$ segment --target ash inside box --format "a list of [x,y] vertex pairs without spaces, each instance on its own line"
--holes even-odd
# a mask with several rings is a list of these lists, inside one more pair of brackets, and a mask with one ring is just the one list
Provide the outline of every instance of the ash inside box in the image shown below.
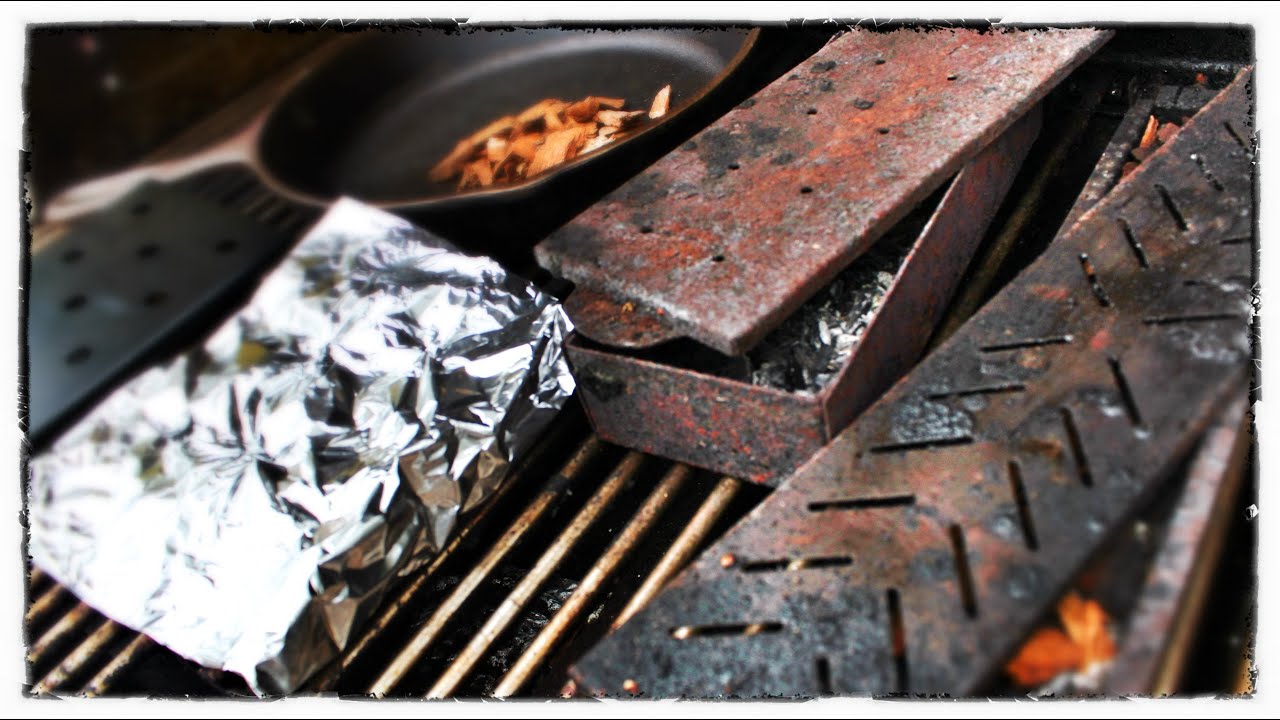
[[940,190],[914,210],[769,335],[747,355],[752,384],[796,392],[818,392],[833,380],[851,354],[885,297],[909,252],[938,205],[944,191]]

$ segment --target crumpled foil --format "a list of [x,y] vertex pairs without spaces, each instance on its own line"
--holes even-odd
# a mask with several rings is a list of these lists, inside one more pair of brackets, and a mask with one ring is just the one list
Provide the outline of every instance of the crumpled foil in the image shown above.
[[30,551],[35,563],[100,612],[205,666],[238,673],[261,695],[289,693],[351,643],[394,579],[417,570],[443,547],[459,517],[492,494],[514,462],[556,414],[576,388],[561,347],[573,326],[555,301],[487,259],[464,256],[406,221],[351,200],[340,200],[262,283],[248,305],[199,347],[130,380],[32,462],[29,492]]

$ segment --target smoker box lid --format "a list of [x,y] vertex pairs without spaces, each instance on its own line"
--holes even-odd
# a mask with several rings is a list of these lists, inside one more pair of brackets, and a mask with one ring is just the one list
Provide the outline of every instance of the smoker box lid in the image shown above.
[[565,305],[579,332],[595,341],[623,348],[647,347],[685,336],[732,356],[745,353],[1037,102],[1109,37],[1110,32],[1087,29],[898,29],[887,33],[859,28],[846,33],[540,243],[534,251],[541,265],[578,285]]

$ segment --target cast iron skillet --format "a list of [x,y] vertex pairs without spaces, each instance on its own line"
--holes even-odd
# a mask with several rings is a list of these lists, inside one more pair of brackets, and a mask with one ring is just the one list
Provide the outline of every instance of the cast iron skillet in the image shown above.
[[[323,205],[344,194],[430,225],[433,219],[507,208],[536,196],[555,196],[555,185],[587,182],[594,168],[628,146],[640,146],[709,93],[743,63],[760,31],[734,28],[597,31],[573,29],[462,30],[384,30],[371,27],[341,41],[347,45],[323,63],[299,73],[282,96],[232,136],[188,157],[133,169],[78,185],[54,197],[42,214],[46,221],[64,221],[107,205],[147,180],[172,181],[218,165],[243,164],[285,198],[311,205]],[[574,100],[590,94],[627,98],[629,107],[646,108],[656,92],[666,84],[672,85],[671,112],[642,131],[521,184],[463,192],[428,179],[427,171],[461,139],[489,122],[547,97]]]

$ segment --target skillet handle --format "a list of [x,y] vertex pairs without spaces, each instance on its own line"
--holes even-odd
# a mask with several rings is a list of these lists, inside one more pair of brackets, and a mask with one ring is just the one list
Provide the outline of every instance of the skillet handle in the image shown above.
[[231,137],[188,155],[137,167],[89,180],[67,189],[52,198],[43,210],[42,219],[46,222],[65,222],[108,206],[146,182],[173,182],[216,166],[240,164],[250,166],[254,165],[253,154],[261,122],[256,121]]

